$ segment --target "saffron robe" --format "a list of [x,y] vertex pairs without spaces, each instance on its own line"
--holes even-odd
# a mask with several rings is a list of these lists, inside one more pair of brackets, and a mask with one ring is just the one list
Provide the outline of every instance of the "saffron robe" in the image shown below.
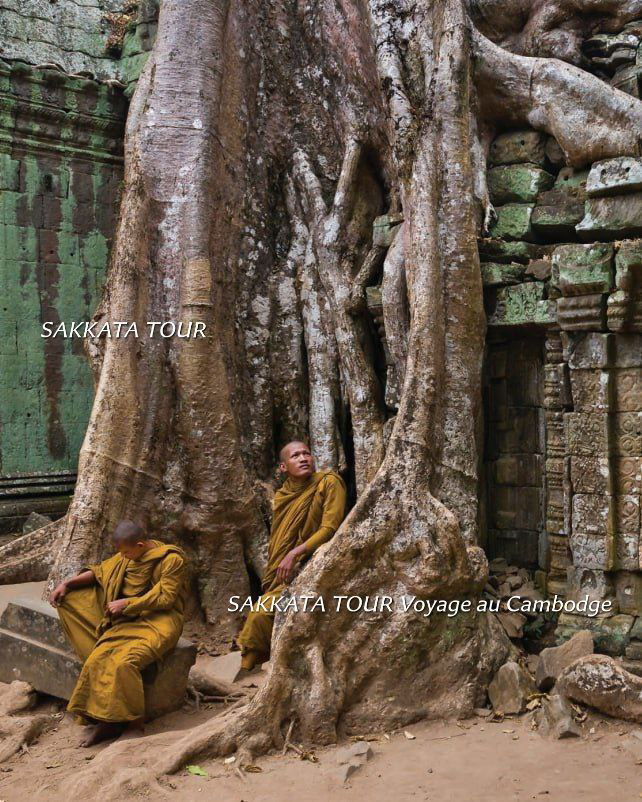
[[[269,609],[272,599],[279,598],[285,586],[277,580],[276,573],[278,566],[288,553],[297,546],[305,544],[304,558],[308,557],[322,544],[329,540],[336,531],[344,517],[346,497],[346,489],[342,478],[332,471],[321,471],[304,480],[298,480],[288,477],[281,488],[276,492],[273,503],[273,518],[268,551],[267,567],[262,583],[263,594],[259,600]],[[257,656],[257,662],[263,662],[269,659],[274,613],[260,609],[258,602],[250,613],[237,640],[243,654],[254,652]]]
[[[141,670],[158,660],[177,644],[183,628],[183,613],[186,599],[185,560],[182,550],[176,546],[153,540],[154,545],[137,562],[118,554],[96,565],[89,565],[97,583],[87,587],[69,590],[58,608],[61,623],[83,665],[67,709],[82,718],[108,722],[126,722],[143,718],[145,710],[144,691]],[[127,597],[128,603],[122,615],[114,618],[105,613],[106,603]]]

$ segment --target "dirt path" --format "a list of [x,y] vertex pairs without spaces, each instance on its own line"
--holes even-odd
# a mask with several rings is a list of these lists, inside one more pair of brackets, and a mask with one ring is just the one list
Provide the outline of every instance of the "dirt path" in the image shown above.
[[[530,730],[528,718],[494,723],[478,718],[458,723],[426,722],[407,728],[416,737],[411,741],[400,732],[370,743],[374,756],[343,785],[339,777],[337,755],[342,746],[317,750],[318,763],[303,761],[292,754],[259,759],[260,773],[246,773],[240,780],[233,763],[226,765],[221,759],[198,762],[208,777],[188,775],[185,771],[162,780],[168,798],[177,802],[214,798],[219,802],[281,802],[285,800],[326,801],[402,802],[420,800],[443,802],[476,802],[539,799],[563,802],[626,802],[642,798],[642,741],[632,733],[641,731],[634,726],[592,716],[584,723],[584,738],[549,742]],[[4,764],[0,776],[0,801],[57,800],[59,784],[109,745],[84,751],[76,746],[81,730],[70,719],[63,719],[56,731],[47,733],[25,753]],[[211,710],[198,713],[179,712],[158,721],[148,728],[148,734],[194,726],[213,714]],[[146,752],[146,738],[132,740],[132,748]]]

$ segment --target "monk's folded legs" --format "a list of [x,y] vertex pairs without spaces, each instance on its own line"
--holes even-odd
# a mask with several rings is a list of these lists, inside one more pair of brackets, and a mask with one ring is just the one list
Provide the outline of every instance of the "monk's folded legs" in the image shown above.
[[128,723],[143,720],[145,713],[144,690],[141,671],[157,659],[153,650],[142,640],[131,639],[125,642],[114,642],[113,638],[98,643],[83,665],[80,676],[68,705],[68,710],[75,714],[102,722],[117,723]]
[[242,659],[241,668],[249,670],[269,660],[271,640],[274,618],[274,614],[260,610],[253,610],[249,615],[237,639],[237,643],[241,648]]

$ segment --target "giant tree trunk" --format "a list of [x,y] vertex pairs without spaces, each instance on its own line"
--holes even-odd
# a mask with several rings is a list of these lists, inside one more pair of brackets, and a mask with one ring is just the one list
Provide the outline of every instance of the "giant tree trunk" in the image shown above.
[[[225,614],[227,595],[247,589],[246,563],[260,573],[265,529],[260,513],[279,441],[306,424],[324,466],[336,465],[352,454],[358,499],[339,531],[301,573],[291,592],[333,599],[333,594],[476,600],[488,569],[477,539],[480,390],[485,324],[476,237],[492,215],[485,183],[484,150],[496,125],[529,125],[556,136],[570,164],[639,151],[642,105],[579,68],[581,37],[600,24],[620,25],[642,14],[642,2],[608,0],[470,1],[347,0],[215,2],[208,0],[162,0],[158,41],[134,96],[127,135],[125,192],[107,292],[99,313],[111,319],[206,321],[207,340],[107,340],[98,370],[96,403],[81,455],[78,489],[58,542],[53,578],[101,555],[107,532],[120,517],[145,515],[189,547],[207,620],[228,635],[235,625]],[[452,618],[397,612],[392,614],[288,613],[274,637],[273,674],[250,705],[162,744],[148,768],[156,776],[199,754],[260,753],[281,742],[286,722],[294,722],[298,738],[329,743],[340,733],[403,725],[424,716],[465,714],[482,701],[489,680],[509,648],[493,619],[475,611]],[[384,319],[409,311],[408,341],[403,343],[404,321],[395,329],[394,357],[403,383],[391,437],[383,447],[387,412],[373,364],[371,336],[362,306],[355,303],[365,276],[380,270],[385,259]],[[388,258],[371,247],[372,219],[399,202],[405,220]],[[77,782],[76,791],[104,775],[106,763],[97,758]],[[110,780],[113,793],[134,775],[125,771]]]

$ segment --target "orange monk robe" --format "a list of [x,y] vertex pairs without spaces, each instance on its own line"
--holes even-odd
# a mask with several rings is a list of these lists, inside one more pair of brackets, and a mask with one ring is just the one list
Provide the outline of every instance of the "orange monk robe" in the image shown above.
[[[75,650],[84,663],[67,709],[81,717],[108,722],[124,722],[144,718],[144,693],[141,670],[172,650],[180,638],[184,621],[183,614],[186,598],[185,559],[181,548],[153,540],[154,545],[136,562],[118,554],[96,565],[89,566],[96,579],[95,585],[68,591],[58,608],[61,623]],[[107,602],[128,597],[128,603],[122,615],[113,619],[103,611]]]
[[[329,471],[319,471],[303,481],[288,477],[281,488],[276,492],[273,504],[273,519],[268,551],[268,562],[262,585],[263,594],[260,599],[268,608],[271,598],[279,598],[285,586],[276,579],[277,568],[286,555],[297,546],[305,544],[305,558],[309,557],[319,546],[329,540],[340,525],[345,513],[346,491],[344,482],[336,473]],[[249,615],[237,640],[243,655],[253,653],[258,664],[269,659],[274,614],[258,608],[258,603]]]

